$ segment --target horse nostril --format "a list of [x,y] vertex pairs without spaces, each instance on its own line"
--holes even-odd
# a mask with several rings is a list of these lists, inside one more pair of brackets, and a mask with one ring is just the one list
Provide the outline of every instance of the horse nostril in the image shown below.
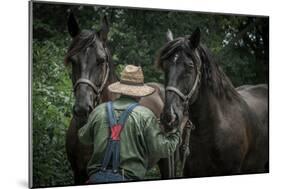
[[161,123],[165,125],[170,125],[173,119],[173,116],[171,114],[167,113],[163,113],[162,115],[161,113]]
[[162,120],[165,120],[165,124],[170,127],[175,126],[173,125],[177,124],[177,120],[178,118],[177,114],[173,111],[171,112],[169,112],[164,115],[163,116]]
[[177,115],[173,114],[169,116],[168,125],[172,125],[174,123],[176,119],[176,116]]

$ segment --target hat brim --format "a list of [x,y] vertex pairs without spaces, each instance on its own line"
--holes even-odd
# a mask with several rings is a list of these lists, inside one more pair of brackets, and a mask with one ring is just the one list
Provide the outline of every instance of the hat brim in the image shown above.
[[108,90],[111,92],[120,94],[125,95],[136,97],[142,97],[147,96],[151,94],[155,91],[155,89],[151,87],[144,84],[144,85],[139,86],[133,85],[129,85],[118,82],[116,82],[108,86]]

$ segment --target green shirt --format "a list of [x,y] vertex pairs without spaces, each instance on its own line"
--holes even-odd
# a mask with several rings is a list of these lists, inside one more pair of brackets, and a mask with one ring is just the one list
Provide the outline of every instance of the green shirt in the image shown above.
[[[143,179],[148,168],[149,161],[170,156],[175,150],[180,138],[180,133],[177,131],[168,135],[162,132],[157,121],[157,119],[153,112],[147,108],[139,105],[132,112],[129,116],[123,129],[120,136],[120,167],[125,176],[130,179]],[[93,153],[88,165],[88,174],[91,175],[99,170],[102,161],[105,154],[105,151],[109,134],[108,119],[105,102],[94,109],[94,111],[89,116],[87,124],[82,127],[79,131],[79,139],[84,144],[93,144]],[[114,112],[118,120],[120,115],[128,106],[136,101],[134,99],[123,96],[113,102]]]

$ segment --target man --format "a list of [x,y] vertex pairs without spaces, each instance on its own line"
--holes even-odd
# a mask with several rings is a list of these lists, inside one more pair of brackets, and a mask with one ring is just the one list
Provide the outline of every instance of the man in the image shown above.
[[89,117],[87,124],[82,127],[79,131],[79,138],[82,143],[87,144],[93,144],[93,154],[88,164],[89,183],[114,182],[126,180],[130,180],[143,179],[148,167],[148,162],[150,158],[167,158],[174,152],[179,141],[180,135],[179,130],[174,130],[173,132],[166,134],[162,132],[158,124],[156,116],[147,108],[137,104],[140,98],[152,94],[155,89],[144,84],[144,80],[142,68],[131,65],[127,65],[121,74],[121,78],[120,82],[113,83],[108,88],[110,92],[121,94],[120,98],[112,102],[104,103],[95,108]]

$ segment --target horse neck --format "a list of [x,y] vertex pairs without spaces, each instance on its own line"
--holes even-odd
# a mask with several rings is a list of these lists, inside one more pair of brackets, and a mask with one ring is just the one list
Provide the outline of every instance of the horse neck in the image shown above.
[[203,70],[202,79],[196,99],[194,103],[190,107],[189,114],[190,112],[190,117],[192,121],[198,127],[198,131],[204,134],[210,132],[215,129],[218,125],[218,120],[229,112],[232,105],[236,105],[240,103],[242,99],[235,89],[230,81],[227,77],[219,67],[218,65],[214,64],[215,65],[210,65],[212,69],[212,75],[207,78]]
[[222,105],[224,102],[213,94],[210,90],[206,89],[202,89],[199,93],[196,100],[189,108],[189,117],[196,129],[192,131],[192,135],[197,137],[193,140],[203,140],[207,142],[205,143],[212,143],[214,139],[214,134],[217,130],[219,126],[219,120],[221,120],[221,114],[222,108],[221,110]]

